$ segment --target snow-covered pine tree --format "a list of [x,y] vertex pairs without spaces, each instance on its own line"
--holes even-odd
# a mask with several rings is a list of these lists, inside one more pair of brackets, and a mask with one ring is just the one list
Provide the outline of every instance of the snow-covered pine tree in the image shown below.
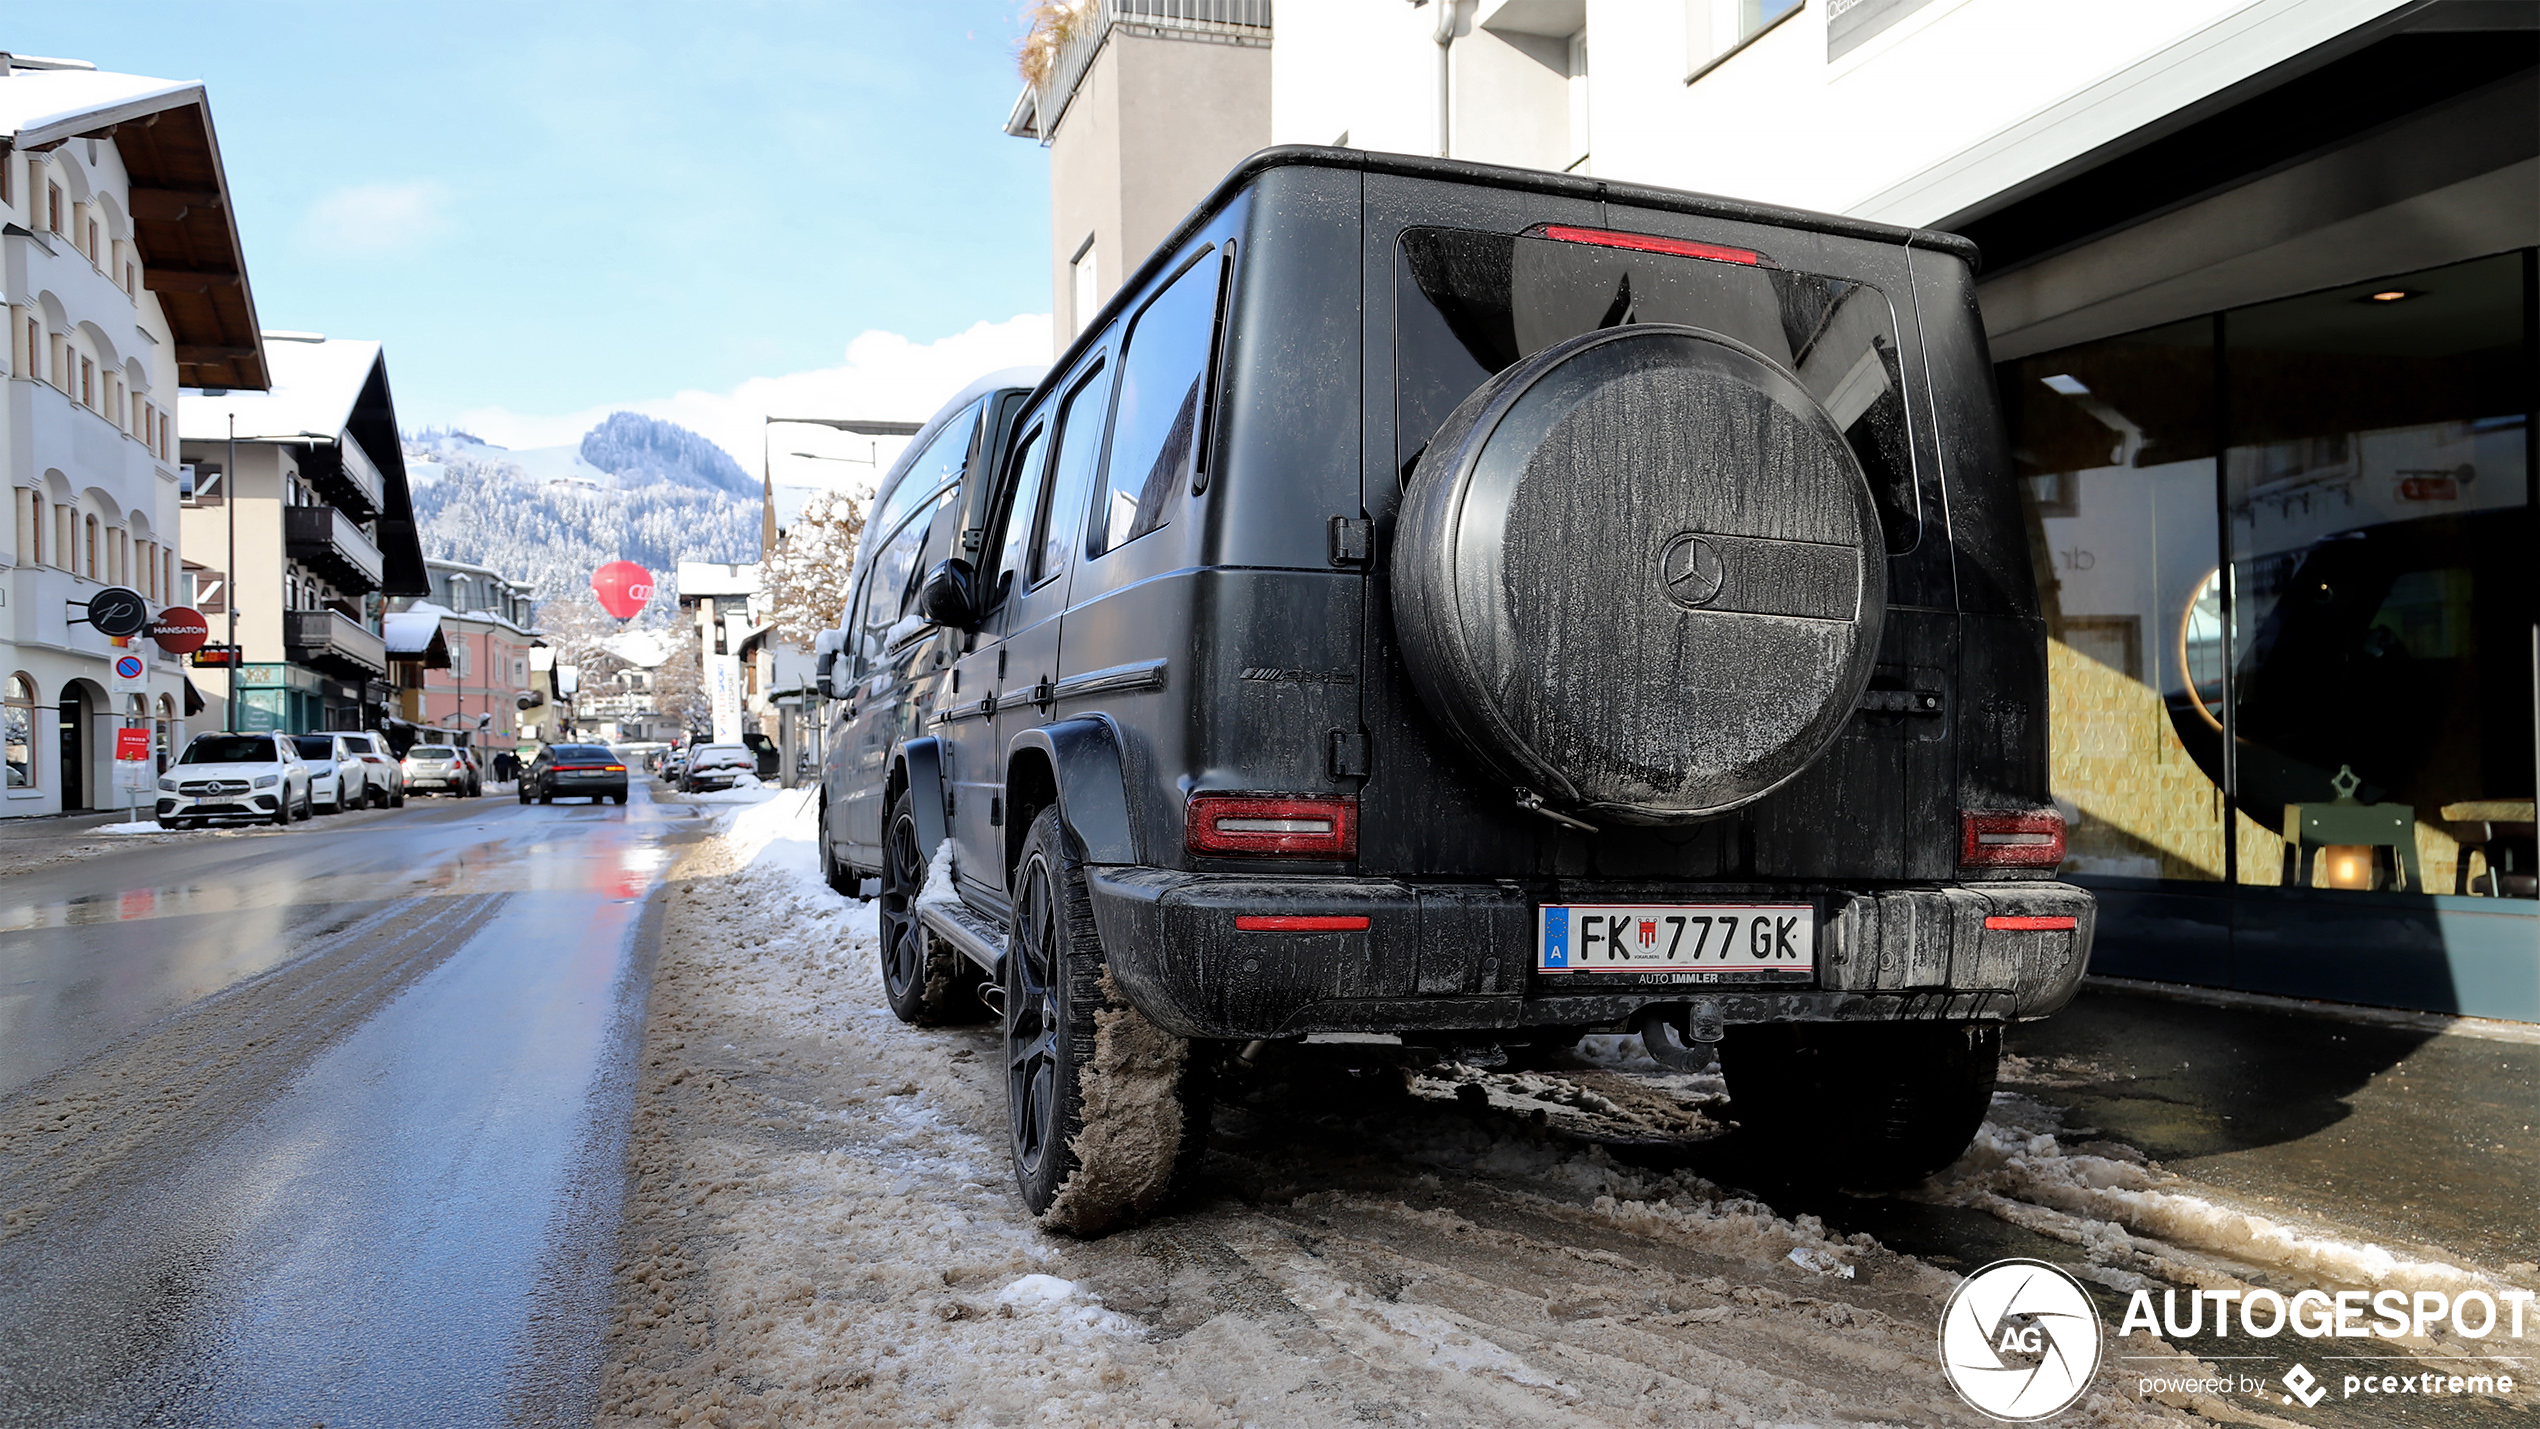
[[778,640],[809,649],[820,632],[837,625],[849,593],[853,565],[865,518],[861,505],[842,493],[826,492],[813,495],[762,562],[762,583],[770,602],[771,616]]

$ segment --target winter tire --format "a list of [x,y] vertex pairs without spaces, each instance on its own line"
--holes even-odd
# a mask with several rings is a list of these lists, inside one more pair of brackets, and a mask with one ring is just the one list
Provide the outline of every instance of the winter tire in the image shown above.
[[920,848],[912,795],[905,790],[895,799],[886,833],[884,888],[880,902],[881,963],[886,998],[893,1012],[904,1022],[921,1025],[976,1021],[983,1010],[976,991],[982,975],[959,951],[927,931],[916,915],[916,901],[927,880],[930,851]]
[[1998,1068],[2002,1032],[1997,1024],[1903,1022],[1732,1025],[1720,1051],[1733,1117],[1772,1161],[1796,1176],[1865,1189],[1885,1189],[1911,1184],[1953,1163],[1967,1148],[1989,1108]]
[[524,781],[517,790],[518,803],[525,806],[531,803],[531,794],[529,788]]
[[1082,866],[1055,808],[1037,816],[1023,845],[1003,988],[1010,1144],[1018,1186],[1028,1210],[1044,1228],[1091,1237],[1148,1218],[1193,1168],[1205,1145],[1210,1101],[1206,1063],[1190,1041],[1164,1032],[1121,997],[1105,966]]
[[1841,428],[1789,371],[1742,342],[1687,325],[1646,323],[1594,331],[1553,344],[1486,381],[1447,418],[1418,461],[1402,503],[1390,564],[1393,611],[1407,670],[1431,712],[1521,797],[1606,822],[1668,825],[1707,819],[1759,799],[1809,766],[1849,721],[1873,671],[1886,602],[1886,547],[1870,485]]
[[554,795],[551,789],[542,788],[538,796],[537,802],[542,805],[551,805],[554,801]]
[[858,880],[851,870],[835,857],[828,829],[826,795],[820,801],[815,827],[821,872],[825,883],[832,891],[851,898],[858,895]]
[[407,797],[401,785],[398,790],[389,798],[389,806],[393,808],[403,808]]

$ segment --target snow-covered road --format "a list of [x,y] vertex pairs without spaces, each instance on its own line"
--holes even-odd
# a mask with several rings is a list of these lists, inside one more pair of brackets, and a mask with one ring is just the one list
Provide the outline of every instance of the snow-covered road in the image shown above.
[[[1541,1071],[1352,1067],[1339,1047],[1275,1056],[1220,1106],[1203,1194],[1148,1226],[1089,1243],[1039,1233],[1023,1216],[1010,1183],[994,1028],[911,1029],[887,1013],[877,978],[871,907],[839,899],[817,880],[801,794],[751,805],[675,870],[632,1137],[636,1173],[602,1408],[608,1418],[686,1424],[1661,1424],[1986,1423],[1948,1390],[1932,1349],[1942,1306],[1963,1272],[1998,1252],[2050,1257],[2093,1282],[2110,1326],[2136,1287],[2510,1288],[2502,1269],[2363,1241],[2337,1225],[2252,1208],[2165,1170],[2126,1145],[2068,1132],[2056,1096],[2096,1069],[2010,1058],[1992,1119],[1967,1158],[1908,1197],[1875,1202],[1745,1190],[1717,1077],[1666,1074],[1623,1038],[1590,1038],[1578,1056]],[[2141,1394],[2142,1376],[2211,1377],[2222,1340],[2197,1342],[2198,1360],[2140,1333],[2111,1347],[2094,1390],[2058,1423],[2285,1422],[2275,1394]],[[2441,1423],[2524,1422],[2528,1390],[2448,1407]],[[2442,1337],[2376,1347],[2418,1357],[2497,1350]],[[2374,1423],[2366,1407],[2330,1401],[2299,1422]],[[1894,1225],[1923,1252],[1905,1255],[1861,1227]]]

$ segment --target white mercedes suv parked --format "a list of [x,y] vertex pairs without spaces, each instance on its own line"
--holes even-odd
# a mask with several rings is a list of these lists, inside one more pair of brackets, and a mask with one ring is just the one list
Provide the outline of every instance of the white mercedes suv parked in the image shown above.
[[292,736],[272,733],[207,733],[194,737],[158,785],[156,820],[165,829],[196,827],[215,820],[264,819],[280,825],[311,817],[314,807],[310,768],[299,754]]

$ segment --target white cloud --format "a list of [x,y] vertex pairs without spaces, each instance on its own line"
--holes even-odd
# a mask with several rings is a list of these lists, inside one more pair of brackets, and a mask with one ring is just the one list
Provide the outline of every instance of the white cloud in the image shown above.
[[[923,421],[971,381],[1002,368],[1046,365],[1052,350],[1052,320],[1049,314],[1024,314],[1002,322],[983,322],[934,342],[921,344],[901,335],[873,329],[851,340],[839,366],[748,380],[728,392],[683,391],[670,396],[595,406],[568,413],[536,414],[492,406],[459,413],[453,424],[486,441],[516,450],[574,444],[612,411],[632,411],[677,423],[719,444],[753,476],[761,471],[762,435],[767,415]],[[777,426],[768,445],[778,484],[868,490],[879,472],[865,464],[803,460],[793,452],[877,458],[885,467],[903,443],[896,439],[870,440],[815,427]]]
[[375,256],[412,252],[448,230],[451,225],[445,212],[446,188],[432,181],[362,184],[339,189],[316,200],[303,216],[299,229],[303,244],[321,251],[349,256]]

